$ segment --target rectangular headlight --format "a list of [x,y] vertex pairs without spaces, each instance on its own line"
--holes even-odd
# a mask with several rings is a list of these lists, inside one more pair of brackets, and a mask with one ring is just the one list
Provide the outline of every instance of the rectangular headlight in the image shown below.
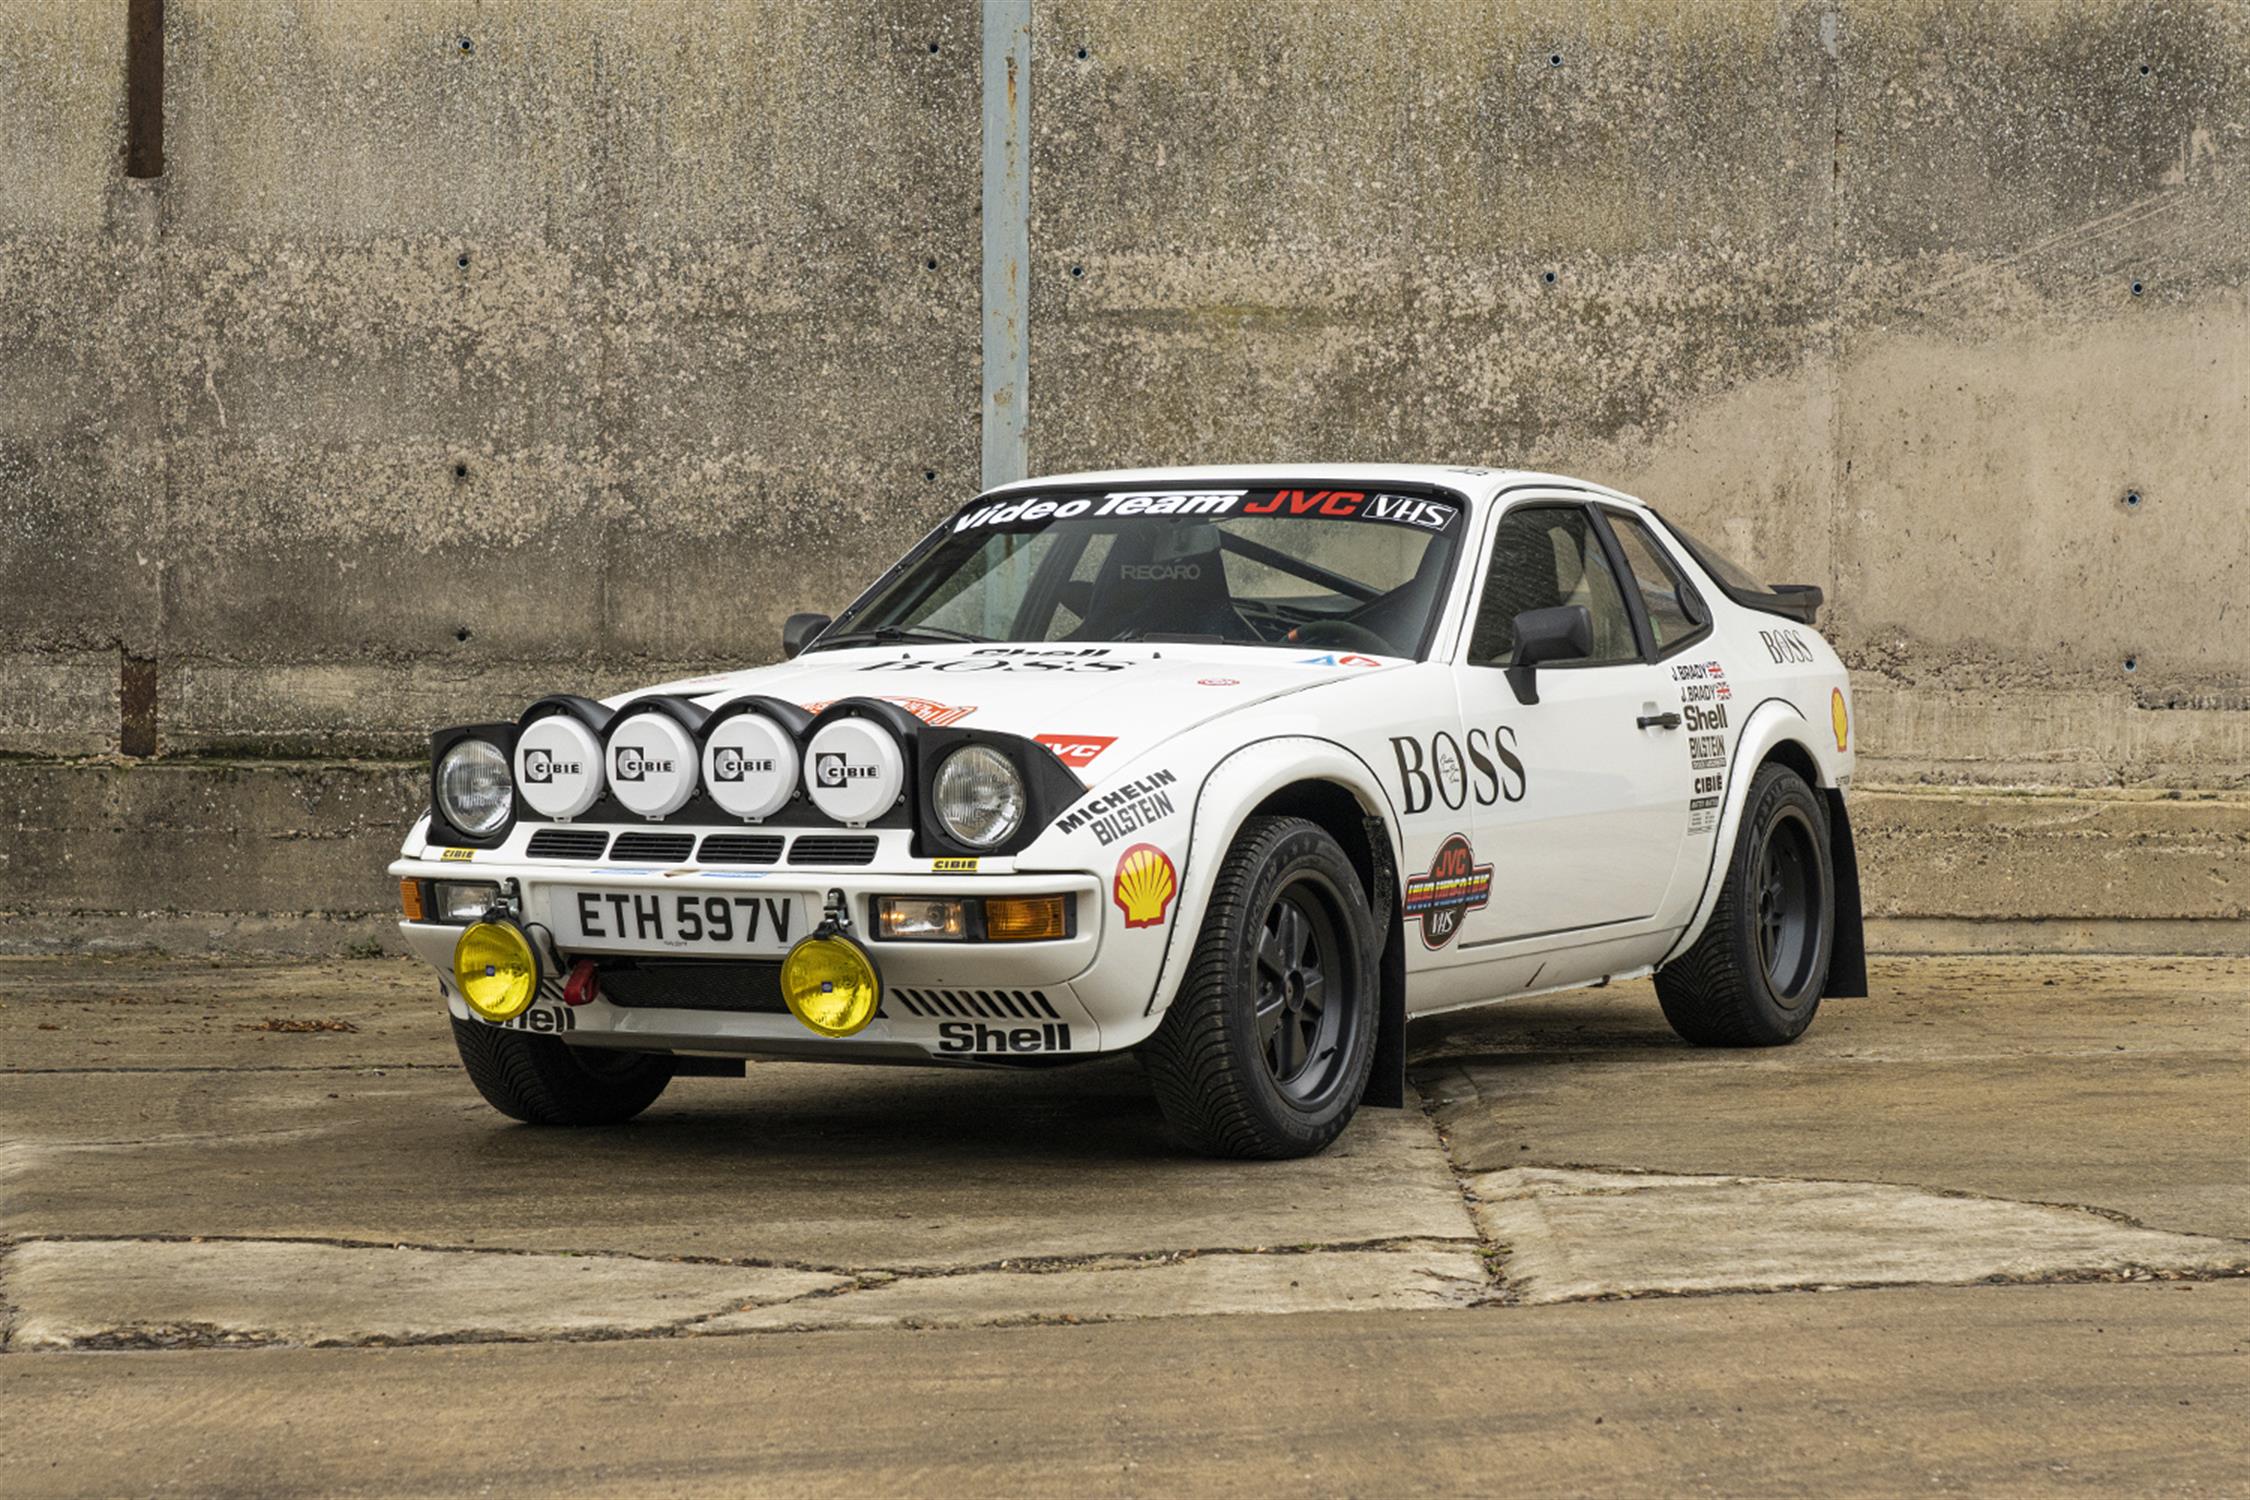
[[875,928],[878,939],[897,941],[961,941],[969,936],[968,903],[960,898],[918,897],[879,897],[875,904]]
[[431,921],[465,925],[482,919],[498,900],[499,886],[490,883],[432,882],[429,887],[431,894]]

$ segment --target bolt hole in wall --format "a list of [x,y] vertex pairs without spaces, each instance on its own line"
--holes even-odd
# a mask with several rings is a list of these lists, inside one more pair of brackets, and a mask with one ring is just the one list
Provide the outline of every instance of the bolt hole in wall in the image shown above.
[[472,54],[474,49],[472,39],[464,35],[457,38],[457,49],[462,55]]
[[1081,46],[1076,49],[1076,58],[1081,61],[1089,60],[1090,52],[1089,47]]
[[2131,283],[2130,290],[2131,295],[2135,297],[2141,297],[2144,293],[2145,287],[2142,281],[2136,280]]
[[1564,59],[1562,54],[1558,52],[1549,55],[1548,62],[1550,67],[1555,68],[1559,68],[1563,65]]
[[2128,673],[2136,673],[2138,668],[2138,660],[2137,655],[2127,655],[2122,662],[2123,670]]
[[1553,285],[1558,282],[1558,273],[1553,270],[1547,270],[1542,275],[1542,280],[1544,284]]
[[454,638],[457,643],[465,643],[472,638],[472,632],[467,626],[460,626],[454,633]]
[[938,476],[937,471],[933,469],[924,469],[923,474],[924,482],[935,482]]
[[461,269],[467,269],[471,262],[471,258],[468,252],[463,252],[457,256],[457,266]]
[[469,474],[469,466],[464,462],[457,462],[453,467],[454,477],[458,480],[465,480]]
[[2142,494],[2137,490],[2129,490],[2124,494],[2123,503],[2126,509],[2130,511],[2136,511],[2142,506]]

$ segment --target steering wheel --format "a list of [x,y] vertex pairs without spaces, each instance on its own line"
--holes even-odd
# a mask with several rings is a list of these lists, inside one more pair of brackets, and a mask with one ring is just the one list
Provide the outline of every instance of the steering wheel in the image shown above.
[[1336,648],[1389,655],[1398,655],[1395,647],[1384,637],[1372,630],[1346,620],[1335,619],[1313,621],[1290,630],[1285,637],[1289,642],[1308,646]]

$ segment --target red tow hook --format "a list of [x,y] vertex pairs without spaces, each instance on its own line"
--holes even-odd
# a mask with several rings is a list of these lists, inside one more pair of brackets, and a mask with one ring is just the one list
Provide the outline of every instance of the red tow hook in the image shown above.
[[578,1006],[599,998],[599,978],[596,963],[590,959],[583,959],[574,964],[563,988],[563,999],[567,1005]]

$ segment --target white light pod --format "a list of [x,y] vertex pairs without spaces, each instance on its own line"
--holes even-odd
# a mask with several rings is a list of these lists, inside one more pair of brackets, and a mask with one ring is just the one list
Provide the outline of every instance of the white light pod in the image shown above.
[[598,800],[603,788],[603,755],[597,736],[584,724],[566,714],[551,714],[535,721],[519,732],[514,759],[515,781],[524,802],[543,817],[565,821],[583,815]]
[[699,757],[691,734],[673,718],[653,711],[628,716],[610,730],[607,765],[612,794],[629,811],[647,818],[662,818],[684,806],[696,787]]
[[896,739],[879,724],[863,718],[845,718],[830,722],[815,734],[805,752],[804,782],[813,803],[825,814],[847,824],[864,824],[888,811],[898,799],[904,783],[904,758]]
[[773,816],[787,804],[797,787],[800,764],[795,741],[778,723],[762,714],[747,712],[721,721],[708,735],[702,755],[702,777],[713,801],[724,811],[739,818],[757,820]]

